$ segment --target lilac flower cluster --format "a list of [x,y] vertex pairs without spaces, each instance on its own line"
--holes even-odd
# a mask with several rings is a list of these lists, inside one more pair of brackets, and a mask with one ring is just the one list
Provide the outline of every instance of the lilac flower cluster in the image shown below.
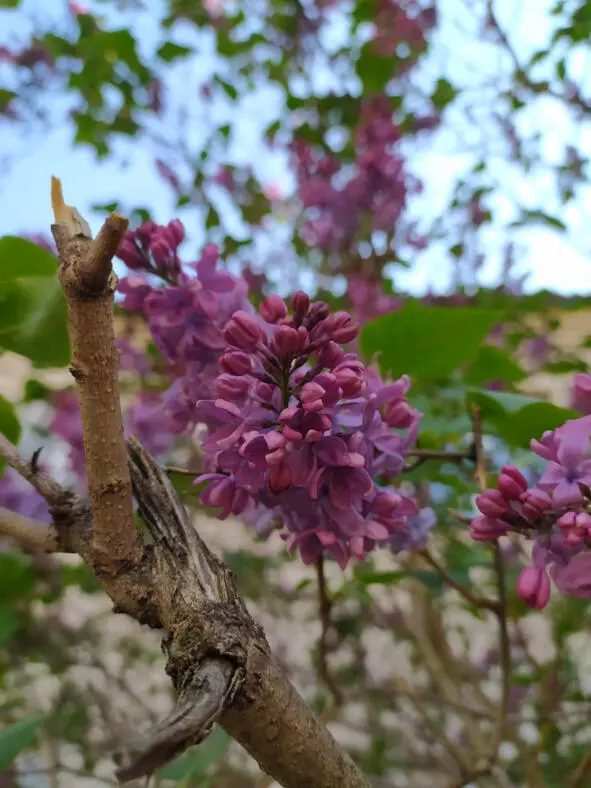
[[[202,444],[210,472],[198,478],[195,484],[208,483],[200,498],[205,505],[221,508],[220,518],[242,514],[252,521],[258,512],[266,526],[276,520],[288,530],[284,536],[290,550],[298,548],[305,564],[311,563],[327,550],[343,568],[351,556],[362,557],[377,544],[388,544],[396,537],[406,547],[414,532],[407,518],[418,515],[415,503],[397,493],[377,486],[378,477],[391,479],[402,471],[405,455],[416,439],[420,415],[405,400],[410,381],[405,377],[385,385],[376,373],[368,371],[356,355],[341,348],[355,339],[359,330],[345,311],[331,314],[325,302],[313,302],[301,291],[291,298],[291,316],[285,302],[276,294],[266,298],[257,315],[238,310],[222,332],[229,346],[220,359],[221,371],[215,382],[216,398],[199,401],[196,416],[208,429]],[[414,524],[422,539],[428,523]]]
[[553,431],[547,431],[540,440],[531,440],[531,449],[547,463],[537,484],[530,488],[523,474],[514,466],[504,466],[497,480],[497,489],[486,489],[475,501],[482,515],[472,520],[471,537],[480,541],[491,541],[512,531],[535,539],[531,565],[523,569],[517,582],[517,593],[532,607],[541,609],[549,602],[551,591],[550,576],[561,592],[577,597],[591,598],[591,415],[570,421]]
[[340,250],[353,243],[363,222],[367,224],[369,230],[393,231],[404,208],[409,190],[418,190],[419,184],[411,180],[405,171],[403,158],[393,148],[402,135],[394,122],[388,96],[379,95],[363,104],[361,122],[355,139],[356,159],[352,175],[342,184],[341,162],[333,155],[317,156],[309,145],[297,140],[292,148],[296,160],[299,196],[306,211],[306,221],[301,233],[308,244],[330,251]]
[[[246,283],[225,272],[217,270],[218,250],[212,243],[205,247],[199,260],[186,266],[195,271],[191,275],[184,270],[179,257],[179,248],[184,239],[184,227],[178,219],[164,226],[148,222],[127,233],[118,254],[133,273],[121,279],[119,289],[123,296],[123,308],[144,314],[157,347],[169,364],[173,384],[163,396],[169,420],[168,426],[172,432],[180,433],[195,426],[195,402],[212,395],[220,356],[227,345],[222,333],[223,327],[237,309],[250,310]],[[166,282],[166,287],[156,286],[155,277]]]

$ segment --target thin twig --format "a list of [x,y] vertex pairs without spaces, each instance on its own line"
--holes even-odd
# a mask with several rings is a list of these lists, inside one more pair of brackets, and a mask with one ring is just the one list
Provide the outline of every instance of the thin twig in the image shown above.
[[511,686],[511,653],[507,622],[507,599],[505,569],[503,555],[498,542],[494,548],[494,561],[498,593],[498,603],[494,611],[498,621],[499,631],[500,660],[502,688],[501,697],[491,752],[491,759],[496,758],[499,746],[502,742],[508,709],[509,698]]
[[2,507],[0,507],[0,535],[7,536],[23,546],[50,553],[58,551],[60,547],[57,532],[54,526],[50,526]]
[[332,603],[328,595],[324,567],[324,560],[321,555],[316,562],[316,567],[318,591],[318,608],[321,625],[321,633],[318,642],[318,650],[319,672],[321,678],[333,697],[334,704],[337,708],[342,702],[342,693],[331,674],[328,663],[328,651],[327,640],[331,625],[330,615],[331,616]]
[[195,477],[199,476],[201,472],[177,466],[168,465],[163,467],[164,471],[168,474],[174,474],[185,475]]
[[[501,698],[497,715],[490,752],[487,761],[489,769],[498,757],[498,752],[503,736],[507,720],[508,706],[511,683],[511,653],[507,622],[507,598],[505,568],[502,552],[497,539],[494,548],[494,567],[497,580],[497,602],[492,611],[497,618],[499,629],[499,641],[501,676],[502,676]],[[472,421],[476,463],[475,476],[479,489],[483,491],[487,487],[486,458],[483,445],[481,414],[479,407],[473,406],[472,411]]]
[[34,487],[34,489],[51,505],[61,505],[64,501],[64,497],[68,493],[53,478],[46,473],[39,470],[37,461],[38,453],[34,453],[30,461],[22,458],[17,448],[0,433],[0,457]]
[[440,565],[434,557],[430,554],[428,550],[422,550],[418,552],[442,578],[448,586],[455,590],[471,604],[476,607],[493,611],[497,611],[498,603],[496,600],[480,597],[472,593],[470,589],[454,580],[444,567]]
[[415,450],[408,452],[406,456],[427,459],[438,459],[452,461],[460,461],[473,458],[473,452],[469,451],[449,451],[441,450],[415,449]]

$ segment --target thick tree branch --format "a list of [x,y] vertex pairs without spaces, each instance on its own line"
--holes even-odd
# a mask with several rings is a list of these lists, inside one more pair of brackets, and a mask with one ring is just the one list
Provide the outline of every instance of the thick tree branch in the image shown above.
[[[127,224],[121,217],[111,216],[93,243],[87,224],[75,209],[65,206],[58,181],[53,182],[52,194],[56,223],[52,228],[60,259],[59,276],[67,298],[73,356],[72,369],[79,391],[94,535],[88,537],[88,506],[71,496],[69,521],[63,512],[56,526],[61,535],[67,521],[77,551],[88,562],[118,612],[124,612],[149,625],[167,631],[163,646],[168,658],[167,670],[180,697],[173,713],[151,731],[126,744],[118,755],[119,778],[124,781],[151,774],[191,745],[202,741],[217,722],[259,762],[262,769],[287,788],[367,788],[369,783],[298,694],[274,660],[262,630],[250,616],[236,588],[232,572],[212,554],[196,532],[168,476],[133,438],[125,447],[117,385],[118,360],[114,342],[113,297],[116,281],[111,269],[111,260]],[[131,487],[147,530],[141,535],[134,522]]]
[[23,546],[49,552],[55,552],[60,549],[56,528],[43,523],[4,508],[0,506],[0,535],[7,536]]
[[108,218],[94,242],[89,234],[88,226],[76,210],[64,204],[59,181],[52,179],[52,200],[56,222],[51,228],[58,250],[60,280],[67,300],[72,355],[71,372],[76,382],[79,395],[89,493],[93,512],[95,552],[103,555],[103,571],[117,574],[123,562],[137,562],[141,556],[141,543],[132,516],[132,492],[118,390],[119,355],[116,347],[113,320],[113,304],[117,280],[112,270],[112,257],[124,236],[128,223],[123,217],[113,215]]

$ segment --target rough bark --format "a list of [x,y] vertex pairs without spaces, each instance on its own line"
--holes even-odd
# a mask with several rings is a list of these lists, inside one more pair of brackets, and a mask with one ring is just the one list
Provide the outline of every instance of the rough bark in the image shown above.
[[[72,368],[80,398],[91,507],[21,460],[11,444],[0,444],[0,453],[51,502],[58,548],[76,550],[90,566],[118,612],[128,613],[142,623],[166,630],[163,646],[168,659],[166,669],[178,693],[178,704],[170,716],[151,731],[126,744],[117,756],[118,778],[124,781],[151,774],[189,746],[203,741],[217,721],[256,759],[262,769],[287,788],[367,788],[369,783],[292,686],[274,660],[262,629],[250,616],[234,582],[233,573],[211,553],[197,533],[168,477],[134,438],[124,443],[117,383],[117,356],[113,326],[113,298],[116,282],[110,263],[127,225],[123,218],[111,215],[93,242],[88,226],[76,210],[64,204],[58,180],[52,183],[52,197],[56,222],[52,229],[58,247],[60,279],[67,299],[73,354]],[[146,532],[141,534],[134,523],[131,485]]]

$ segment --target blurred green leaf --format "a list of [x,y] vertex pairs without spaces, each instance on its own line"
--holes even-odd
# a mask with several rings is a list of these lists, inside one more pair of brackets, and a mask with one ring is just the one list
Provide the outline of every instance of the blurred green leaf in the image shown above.
[[39,716],[29,716],[0,730],[0,773],[6,770],[23,750],[27,749],[35,745],[37,731],[43,719]]
[[466,395],[468,407],[474,405],[480,408],[483,420],[494,427],[496,432],[512,446],[528,447],[532,438],[538,438],[547,430],[553,430],[560,426],[567,420],[579,418],[580,414],[573,410],[557,406],[551,403],[515,394],[477,390],[469,390]]
[[535,224],[542,224],[564,232],[567,228],[564,222],[557,217],[546,213],[540,210],[522,210],[520,217],[508,226],[516,228],[526,225]]
[[366,325],[361,332],[360,343],[363,354],[369,359],[378,353],[379,366],[383,373],[389,373],[395,378],[405,373],[420,380],[444,378],[463,365],[473,362],[477,357],[481,344],[494,325],[503,317],[499,311],[467,307],[463,308],[429,307],[407,304],[403,309],[380,317]]
[[464,379],[467,384],[473,386],[480,386],[491,380],[499,380],[510,384],[522,381],[526,376],[525,372],[506,350],[490,345],[484,345],[480,350],[477,358],[464,375]]
[[221,758],[229,745],[230,738],[221,727],[216,727],[207,739],[195,751],[187,753],[166,766],[158,775],[162,779],[178,781],[204,775],[208,768]]
[[10,440],[14,444],[19,442],[21,431],[21,426],[14,407],[7,399],[0,395],[0,433]]
[[157,51],[157,56],[163,61],[168,63],[182,57],[185,57],[191,54],[193,50],[189,47],[181,45],[168,41],[163,44]]
[[38,367],[62,367],[67,365],[70,359],[70,345],[67,324],[67,312],[64,294],[56,277],[33,276],[28,278],[21,278],[8,282],[0,283],[0,349],[8,350],[27,357]]
[[22,625],[22,616],[17,613],[16,611],[8,607],[2,607],[0,604],[0,648],[7,645],[18,633],[21,629]]
[[437,82],[435,89],[431,97],[432,102],[437,109],[441,110],[454,100],[458,93],[458,92],[446,78],[440,78]]
[[18,550],[0,553],[0,604],[5,605],[30,596],[34,591],[36,576],[30,561],[26,555]]
[[31,241],[15,236],[2,236],[0,240],[0,282],[9,282],[31,277],[57,277],[57,259],[49,252]]

